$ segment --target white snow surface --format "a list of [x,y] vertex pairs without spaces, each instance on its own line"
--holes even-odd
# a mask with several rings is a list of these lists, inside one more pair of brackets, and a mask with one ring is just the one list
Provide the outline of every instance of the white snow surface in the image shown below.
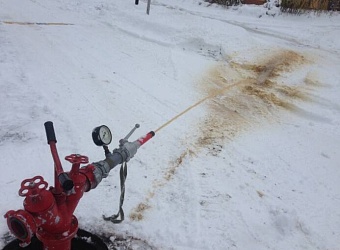
[[[152,0],[150,15],[146,15],[146,0],[136,5],[130,0],[0,0],[0,198],[0,214],[4,215],[9,210],[22,209],[23,198],[18,195],[21,181],[39,174],[53,186],[53,164],[43,125],[45,121],[53,121],[56,133],[58,152],[66,172],[71,166],[63,158],[72,153],[87,155],[91,162],[104,159],[103,150],[92,143],[91,132],[94,127],[105,124],[111,128],[113,135],[112,149],[118,146],[118,142],[138,123],[142,126],[131,136],[131,141],[158,128],[194,104],[203,101],[158,131],[155,137],[139,149],[135,157],[128,162],[129,167],[124,205],[126,220],[118,225],[103,221],[102,216],[117,213],[120,191],[118,166],[94,189],[84,195],[75,212],[81,228],[112,239],[119,237],[141,240],[129,249],[199,249],[279,250],[300,249],[340,250],[340,13],[309,13],[301,15],[281,14],[278,8],[251,5],[226,8],[195,0]],[[6,245],[3,236],[9,232],[3,217],[0,221],[0,249]]]

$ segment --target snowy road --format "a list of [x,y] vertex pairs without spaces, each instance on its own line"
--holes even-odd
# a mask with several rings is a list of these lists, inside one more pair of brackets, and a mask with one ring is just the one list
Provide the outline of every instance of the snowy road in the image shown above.
[[[91,139],[91,129],[102,124],[108,125],[115,136],[111,148],[118,146],[118,141],[137,123],[142,124],[132,140],[151,130],[158,130],[155,138],[142,147],[130,163],[124,206],[127,216],[123,224],[115,225],[102,221],[102,214],[109,215],[117,211],[119,192],[118,168],[94,190],[86,194],[75,212],[82,228],[107,237],[135,238],[128,244],[148,249],[225,249],[255,250],[320,249],[338,250],[340,245],[340,153],[340,14],[290,16],[278,15],[278,10],[270,10],[267,16],[265,7],[245,6],[227,9],[197,1],[153,1],[150,16],[145,15],[146,2],[135,7],[132,1],[44,0],[18,1],[0,0],[0,152],[1,175],[0,180],[0,213],[22,208],[22,198],[16,195],[22,180],[41,174],[49,184],[53,184],[53,165],[45,137],[43,123],[48,120],[54,121],[60,158],[72,153],[86,154],[93,161],[102,160],[102,150],[94,146]],[[0,223],[0,248],[4,247],[8,230],[4,218]],[[69,164],[63,161],[64,169],[69,169]]]

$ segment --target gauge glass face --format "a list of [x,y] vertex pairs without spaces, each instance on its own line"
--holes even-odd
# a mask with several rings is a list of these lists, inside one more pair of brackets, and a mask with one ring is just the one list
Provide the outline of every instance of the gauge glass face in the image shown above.
[[104,144],[109,144],[111,142],[112,136],[110,131],[108,127],[104,126],[102,126],[99,131],[99,135],[101,140]]

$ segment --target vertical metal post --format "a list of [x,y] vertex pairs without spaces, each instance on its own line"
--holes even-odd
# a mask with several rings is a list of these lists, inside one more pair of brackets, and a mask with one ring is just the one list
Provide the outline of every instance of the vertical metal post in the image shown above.
[[151,0],[148,0],[147,5],[147,10],[146,12],[149,16],[150,10]]

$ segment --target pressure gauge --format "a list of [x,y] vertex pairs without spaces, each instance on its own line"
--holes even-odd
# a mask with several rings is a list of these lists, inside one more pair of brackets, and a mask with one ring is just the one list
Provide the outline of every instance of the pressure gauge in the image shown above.
[[112,135],[110,129],[106,126],[104,124],[93,129],[92,133],[92,137],[94,142],[97,146],[101,146],[108,145],[111,143],[112,139]]

